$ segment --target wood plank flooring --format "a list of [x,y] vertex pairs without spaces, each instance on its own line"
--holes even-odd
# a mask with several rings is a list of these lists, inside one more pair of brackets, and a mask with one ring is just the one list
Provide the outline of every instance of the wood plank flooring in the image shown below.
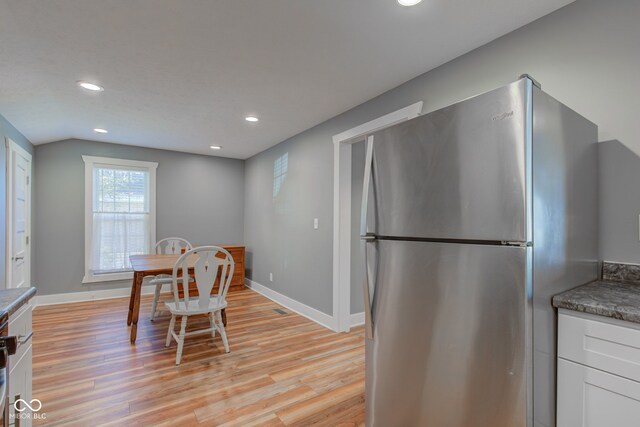
[[[210,426],[358,426],[364,424],[364,339],[362,327],[353,329],[351,333],[334,333],[248,289],[229,293],[228,323],[227,332],[232,352],[225,354],[219,335],[213,340],[207,334],[186,339],[181,366],[175,366],[176,342],[168,348],[164,347],[169,318],[163,313],[154,323],[149,320],[151,297],[145,296],[142,301],[137,343],[131,346],[126,322],[128,303],[127,298],[40,307],[34,310],[33,397],[41,400],[46,419],[37,421],[35,425],[60,426],[187,426],[191,425]],[[207,326],[207,319],[192,318],[187,330]],[[285,310],[285,315],[275,312],[276,307]]]

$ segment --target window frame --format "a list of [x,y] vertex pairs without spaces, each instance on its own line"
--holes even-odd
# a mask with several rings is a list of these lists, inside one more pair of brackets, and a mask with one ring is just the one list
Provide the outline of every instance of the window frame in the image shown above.
[[131,280],[133,277],[133,271],[101,274],[96,275],[92,273],[90,268],[91,262],[91,249],[93,245],[93,172],[96,164],[118,167],[130,167],[143,169],[147,169],[149,173],[149,202],[150,242],[151,248],[155,247],[156,239],[156,171],[158,164],[157,162],[140,161],[105,157],[101,157],[82,155],[85,166],[85,200],[84,211],[85,226],[84,230],[85,236],[85,273],[82,282],[82,284],[124,280]]
[[[273,187],[273,200],[275,201],[281,189],[288,174],[289,152],[287,151],[277,157],[274,161]],[[286,161],[286,169],[283,170],[282,164]],[[276,166],[279,161],[280,167],[276,170]],[[276,190],[276,183],[278,180],[278,186]]]

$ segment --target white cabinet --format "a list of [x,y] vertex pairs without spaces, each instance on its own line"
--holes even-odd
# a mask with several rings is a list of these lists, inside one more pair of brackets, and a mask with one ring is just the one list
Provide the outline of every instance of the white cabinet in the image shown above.
[[557,427],[637,427],[640,423],[640,325],[628,322],[563,310],[560,310],[558,334]]
[[9,336],[18,336],[18,345],[16,353],[10,357],[9,390],[9,399],[10,403],[9,412],[9,421],[12,426],[32,426],[32,419],[34,415],[30,408],[31,407],[38,410],[40,405],[32,400],[32,305],[28,302],[16,312],[9,317]]

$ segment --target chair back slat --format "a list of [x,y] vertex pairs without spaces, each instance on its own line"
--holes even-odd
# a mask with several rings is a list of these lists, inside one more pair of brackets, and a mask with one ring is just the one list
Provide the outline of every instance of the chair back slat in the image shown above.
[[[186,306],[184,302],[189,300],[189,279],[187,258],[183,255],[177,260],[172,273],[172,278],[173,282],[172,289],[174,296],[174,301],[178,309],[185,310]],[[181,301],[179,293],[182,288],[183,294],[183,298]]]
[[[230,253],[223,248],[216,246],[202,246],[187,251],[179,258],[174,266],[172,277],[174,296],[178,309],[188,311],[193,304],[202,309],[208,307],[211,299],[211,293],[219,277],[219,286],[217,294],[220,304],[225,298],[232,279],[235,263]],[[189,260],[196,256],[193,266],[193,270],[199,297],[191,302],[189,284]],[[180,287],[182,287],[183,299],[179,298]]]
[[233,273],[234,275],[235,263],[231,255],[227,252],[229,258],[225,258],[230,262],[226,262],[223,266],[223,270],[220,277],[225,279],[225,287],[222,286],[222,278],[218,291],[218,297],[222,300],[226,300],[226,295],[229,289],[232,279]]
[[192,245],[186,239],[175,237],[171,237],[160,240],[156,243],[155,248],[157,254],[172,254],[176,255],[188,251],[192,249]]

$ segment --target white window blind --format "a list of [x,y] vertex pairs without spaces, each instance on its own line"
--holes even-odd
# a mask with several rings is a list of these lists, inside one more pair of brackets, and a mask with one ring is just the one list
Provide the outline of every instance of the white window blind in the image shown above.
[[89,234],[86,238],[86,267],[85,282],[89,282],[127,278],[131,273],[130,255],[150,253],[155,240],[155,216],[154,212],[155,202],[155,166],[150,166],[145,162],[137,162],[112,159],[89,158],[85,156],[86,169],[85,177],[91,181],[86,191],[87,204],[85,232]]
[[106,165],[95,165],[93,175],[94,198],[93,203],[93,239],[91,271],[95,274],[99,274],[129,271],[131,267],[129,260],[130,255],[149,253],[150,247],[149,192],[149,172],[144,170],[129,170]]

